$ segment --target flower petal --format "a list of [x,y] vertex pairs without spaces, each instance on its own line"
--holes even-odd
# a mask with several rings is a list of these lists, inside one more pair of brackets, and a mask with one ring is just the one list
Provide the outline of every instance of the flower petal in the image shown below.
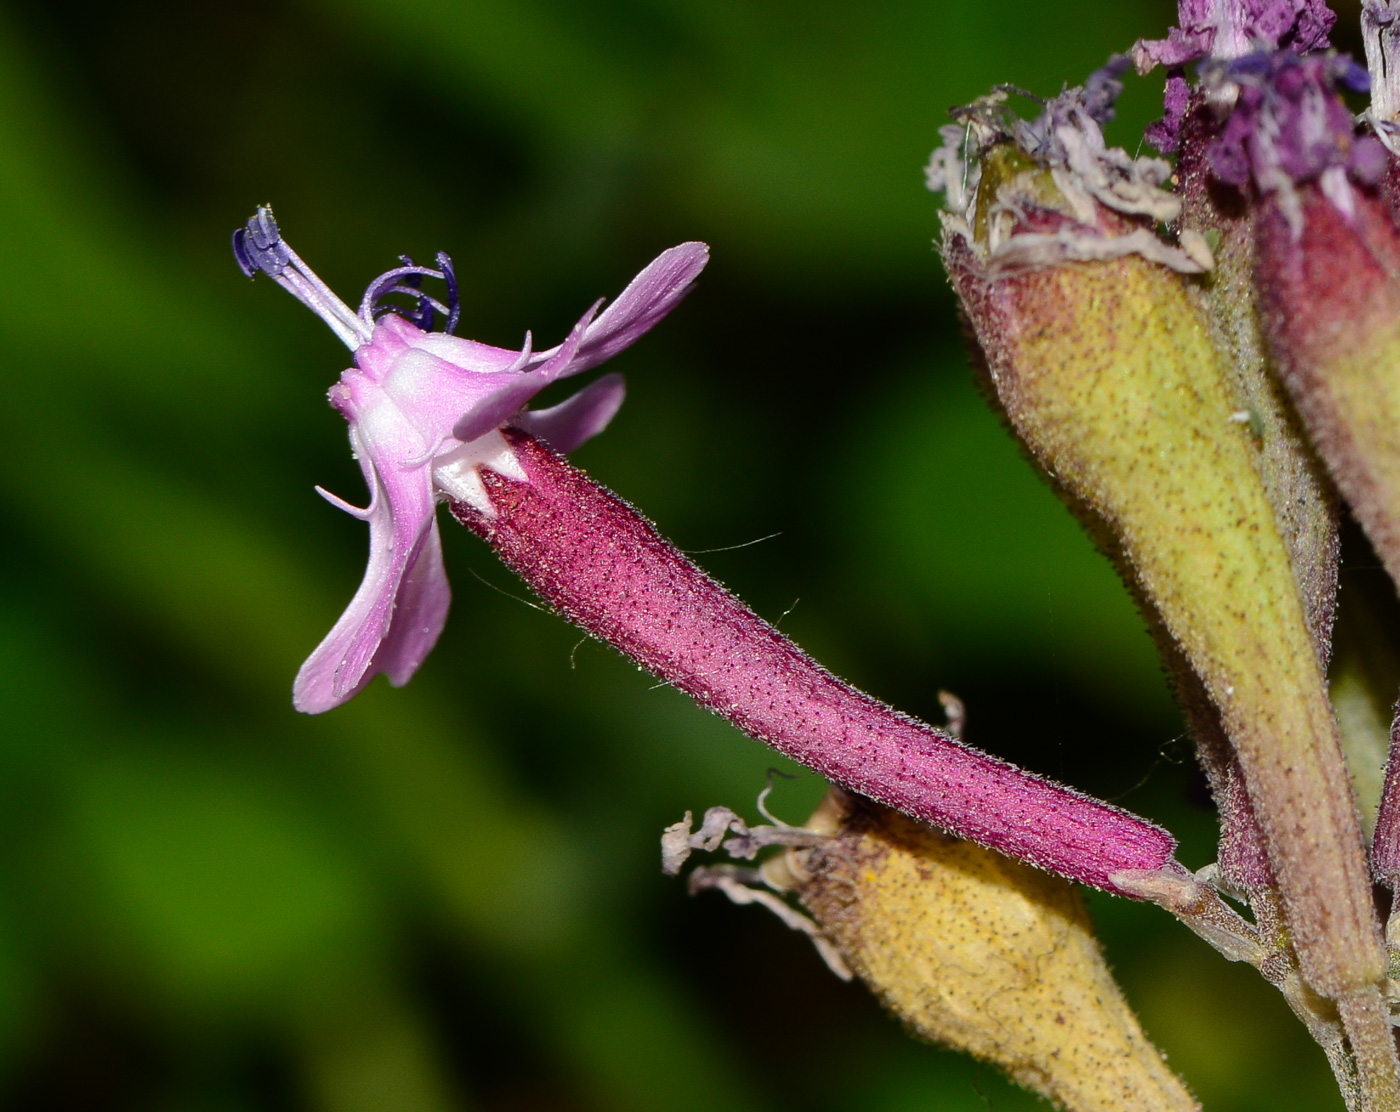
[[452,430],[458,440],[469,442],[500,426],[521,409],[540,391],[557,379],[577,373],[576,356],[601,301],[590,308],[575,326],[564,343],[540,356],[543,362],[517,376],[513,381],[482,398],[461,414]]
[[415,459],[450,435],[459,435],[453,431],[473,415],[482,411],[494,412],[502,405],[511,404],[497,400],[519,398],[500,420],[527,402],[548,380],[530,386],[528,377],[517,372],[480,372],[465,370],[440,357],[421,349],[407,351],[399,357],[383,381],[383,389],[424,440],[419,452],[405,453],[401,461]]
[[[426,466],[410,470],[380,465],[386,453],[366,436],[364,424],[351,423],[351,442],[373,493],[367,516],[370,528],[370,554],[364,578],[347,609],[303,665],[293,686],[294,707],[306,713],[322,713],[353,697],[381,670],[389,671],[392,682],[405,683],[441,631],[450,595],[438,546],[430,472]],[[374,423],[382,434],[394,415],[380,410]],[[417,434],[410,428],[404,432],[416,442]]]
[[[519,359],[521,352],[496,347],[461,337],[438,332],[426,332],[395,314],[389,313],[380,318],[372,346],[384,348],[389,354],[396,354],[400,345],[426,351],[465,371],[473,373],[490,373],[506,371]],[[355,354],[358,363],[365,364],[365,354],[363,349]]]
[[445,624],[451,596],[443,562],[439,529],[435,515],[416,552],[411,555],[400,586],[389,628],[374,659],[374,670],[384,672],[394,686],[401,686],[409,680],[434,646]]
[[[346,388],[364,392],[373,385],[382,387],[426,440],[424,451],[431,453],[450,436],[466,443],[505,423],[552,381],[592,368],[631,344],[677,305],[708,261],[708,247],[693,241],[665,251],[649,264],[595,320],[601,302],[583,315],[563,344],[532,354],[528,340],[524,352],[517,353],[448,336],[426,333],[392,314],[381,319],[371,342],[356,353],[357,370],[342,377]],[[419,460],[420,452],[402,455],[399,462]]]
[[556,406],[536,411],[526,411],[517,415],[512,424],[537,437],[545,440],[557,451],[567,454],[604,429],[619,409],[625,397],[625,385],[622,375],[614,373],[602,376]]
[[[664,251],[633,279],[621,294],[588,327],[577,355],[568,368],[568,374],[575,374],[600,364],[632,344],[670,312],[685,296],[709,259],[709,247],[701,242],[687,242]],[[554,355],[559,348],[537,354],[535,358],[542,361]]]

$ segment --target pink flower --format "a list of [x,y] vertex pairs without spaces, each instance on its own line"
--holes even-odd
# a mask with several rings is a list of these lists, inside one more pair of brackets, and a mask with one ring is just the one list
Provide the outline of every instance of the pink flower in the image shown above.
[[[636,341],[683,298],[708,260],[708,247],[692,241],[663,252],[600,314],[600,301],[583,316],[563,344],[534,353],[528,333],[523,351],[504,350],[449,334],[457,318],[455,280],[449,258],[439,253],[437,270],[406,263],[372,282],[357,314],[339,300],[282,240],[269,208],[263,207],[234,237],[234,253],[246,274],[267,273],[320,315],[355,353],[354,364],[329,391],[330,402],[349,420],[351,443],[371,493],[365,510],[321,490],[329,502],[370,523],[370,555],[364,579],[347,609],[301,668],[294,685],[294,706],[307,713],[319,713],[347,701],[381,671],[397,686],[406,682],[422,663],[443,629],[450,600],[435,512],[441,493],[434,472],[452,475],[454,497],[492,512],[476,468],[488,464],[507,476],[517,469],[499,429],[510,422],[567,453],[604,428],[622,403],[625,389],[620,375],[605,375],[557,406],[534,412],[523,407],[551,382],[595,367]],[[417,290],[423,276],[447,281],[449,305],[441,304]],[[393,310],[378,303],[392,293],[415,298],[415,310]],[[437,315],[446,313],[448,333],[428,331]]]

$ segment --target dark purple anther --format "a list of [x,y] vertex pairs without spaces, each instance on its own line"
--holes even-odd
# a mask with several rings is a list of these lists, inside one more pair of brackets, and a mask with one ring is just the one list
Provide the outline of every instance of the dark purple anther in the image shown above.
[[1358,94],[1368,94],[1371,90],[1371,78],[1366,68],[1357,63],[1348,55],[1340,55],[1336,58],[1332,76],[1338,85]]
[[744,731],[840,785],[963,837],[1061,875],[1113,892],[1128,894],[1133,873],[1190,879],[1173,858],[1175,842],[1168,832],[1139,817],[1030,773],[963,744],[943,731],[900,713],[833,676],[686,558],[631,506],[592,480],[545,444],[514,428],[502,431],[518,470],[512,479],[487,465],[478,469],[492,511],[448,497],[453,516],[484,539],[533,590],[567,618]]
[[1275,70],[1275,62],[1268,52],[1255,52],[1233,60],[1223,67],[1223,71],[1230,80],[1247,80],[1253,78],[1265,78]]
[[252,278],[260,271],[275,278],[282,274],[290,262],[289,250],[282,241],[270,207],[261,205],[254,216],[248,220],[247,225],[233,232],[232,245],[236,260],[246,276]]

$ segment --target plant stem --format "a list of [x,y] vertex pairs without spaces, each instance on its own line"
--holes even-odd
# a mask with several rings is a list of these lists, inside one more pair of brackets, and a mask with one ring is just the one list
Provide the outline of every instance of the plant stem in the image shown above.
[[1400,1064],[1387,1008],[1378,988],[1365,988],[1343,996],[1336,1001],[1344,1030],[1355,1058],[1362,1108],[1367,1112],[1400,1112]]

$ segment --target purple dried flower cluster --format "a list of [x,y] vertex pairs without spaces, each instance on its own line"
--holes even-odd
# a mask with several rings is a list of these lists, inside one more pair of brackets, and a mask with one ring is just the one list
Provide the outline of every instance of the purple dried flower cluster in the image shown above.
[[1138,40],[1131,54],[1139,73],[1145,74],[1159,66],[1168,68],[1163,119],[1148,127],[1145,139],[1164,154],[1176,151],[1179,142],[1181,125],[1189,105],[1190,86],[1182,71],[1187,65],[1200,62],[1229,63],[1253,54],[1271,54],[1282,50],[1295,56],[1326,50],[1336,17],[1322,0],[1187,0],[1179,5],[1179,27],[1172,27],[1166,40]]
[[1237,88],[1236,101],[1217,137],[1206,150],[1213,172],[1221,181],[1240,188],[1251,180],[1265,192],[1284,181],[1300,183],[1321,181],[1329,171],[1343,174],[1361,185],[1374,186],[1384,177],[1390,155],[1373,135],[1355,135],[1354,117],[1340,98],[1340,89],[1366,94],[1370,87],[1368,72],[1345,55],[1317,54],[1305,56],[1286,51],[1250,54],[1229,62],[1212,64],[1202,76],[1208,89]]

